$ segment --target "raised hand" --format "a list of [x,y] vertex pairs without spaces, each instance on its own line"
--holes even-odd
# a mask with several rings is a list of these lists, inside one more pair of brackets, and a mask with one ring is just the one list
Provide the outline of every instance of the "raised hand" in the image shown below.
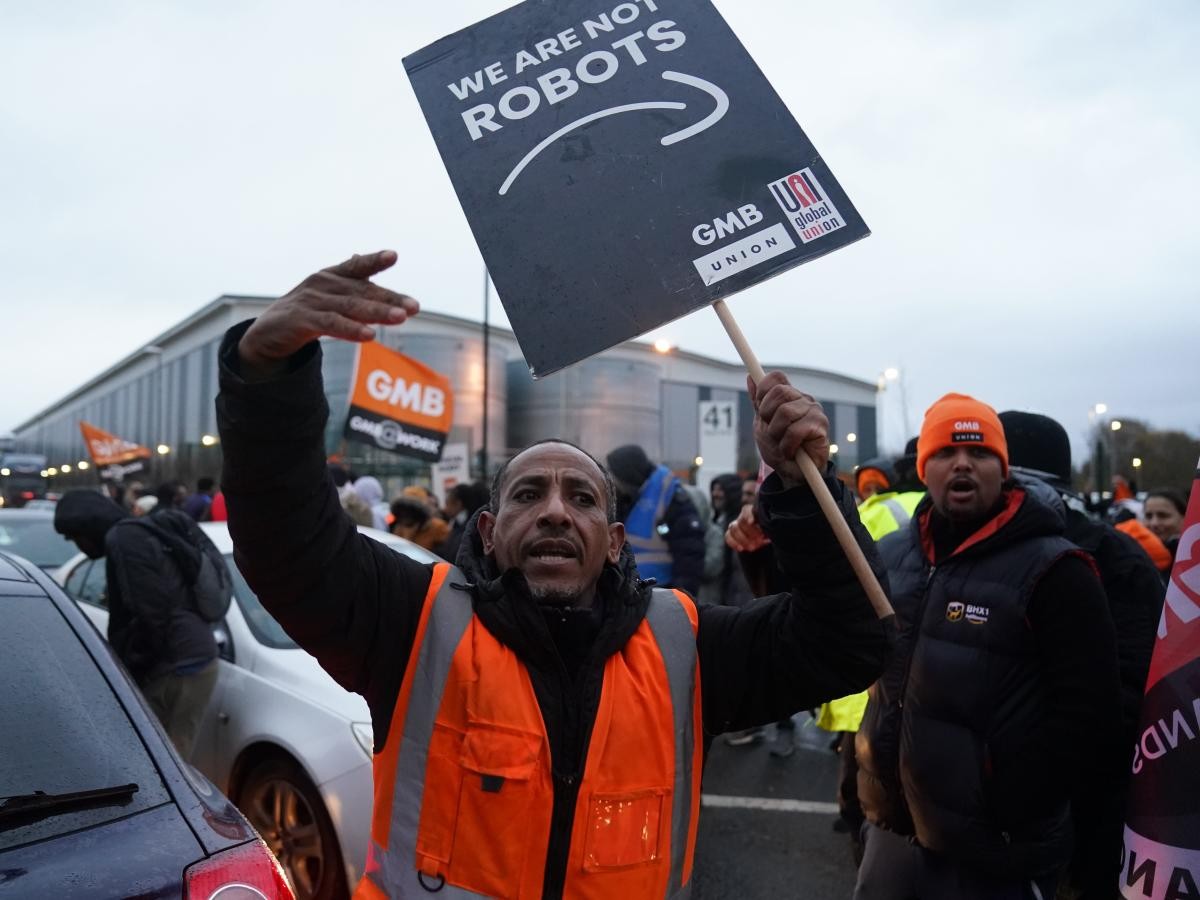
[[397,325],[419,311],[419,304],[413,299],[374,284],[368,279],[396,264],[397,256],[394,251],[386,250],[366,255],[356,255],[341,263],[310,275],[285,295],[273,302],[242,336],[238,347],[244,375],[264,377],[279,372],[286,359],[313,340],[325,336],[360,342],[371,340],[375,335],[374,325]]

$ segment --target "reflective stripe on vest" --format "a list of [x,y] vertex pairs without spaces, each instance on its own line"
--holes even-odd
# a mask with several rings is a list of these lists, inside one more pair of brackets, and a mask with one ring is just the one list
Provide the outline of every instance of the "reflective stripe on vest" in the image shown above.
[[654,578],[659,585],[670,585],[673,574],[673,558],[666,542],[657,529],[678,486],[677,480],[667,467],[659,465],[643,486],[636,501],[626,519],[626,539],[634,556],[639,575],[643,579]]
[[908,512],[900,502],[893,498],[890,498],[883,501],[883,505],[891,512],[897,523],[897,530],[904,527],[910,521],[911,517]]
[[[375,804],[367,869],[355,897],[424,897],[429,890],[450,898],[485,897],[540,898],[543,885],[553,800],[549,745],[535,695],[525,666],[474,617],[462,574],[443,563],[435,569],[385,745],[375,759]],[[686,595],[655,589],[643,622],[624,647],[606,661],[601,692],[573,819],[564,897],[582,900],[642,897],[688,898],[698,816],[702,736],[695,607]]]

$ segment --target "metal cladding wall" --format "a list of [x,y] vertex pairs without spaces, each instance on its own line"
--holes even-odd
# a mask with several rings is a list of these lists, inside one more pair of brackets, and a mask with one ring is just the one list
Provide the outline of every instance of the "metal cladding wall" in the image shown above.
[[642,445],[651,459],[659,459],[662,453],[661,368],[654,363],[599,357],[595,357],[538,381],[533,381],[524,362],[517,359],[509,363],[509,447],[519,448],[545,438],[561,438],[577,444],[601,460],[614,448],[629,443]]

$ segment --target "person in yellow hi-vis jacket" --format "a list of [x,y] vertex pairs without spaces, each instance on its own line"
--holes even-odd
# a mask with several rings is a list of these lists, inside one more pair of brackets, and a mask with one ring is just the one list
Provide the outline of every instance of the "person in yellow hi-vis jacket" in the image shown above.
[[[915,509],[925,494],[924,486],[916,475],[916,437],[906,445],[904,454],[889,466],[877,460],[865,463],[856,470],[856,490],[863,499],[858,508],[860,519],[875,542],[907,525]],[[827,702],[820,707],[815,723],[822,729],[839,734],[838,750],[840,758],[838,795],[839,817],[834,824],[836,830],[849,832],[852,842],[852,852],[857,863],[861,860],[863,849],[860,833],[864,818],[857,794],[857,765],[855,757],[854,741],[867,704],[868,694],[865,691]]]

